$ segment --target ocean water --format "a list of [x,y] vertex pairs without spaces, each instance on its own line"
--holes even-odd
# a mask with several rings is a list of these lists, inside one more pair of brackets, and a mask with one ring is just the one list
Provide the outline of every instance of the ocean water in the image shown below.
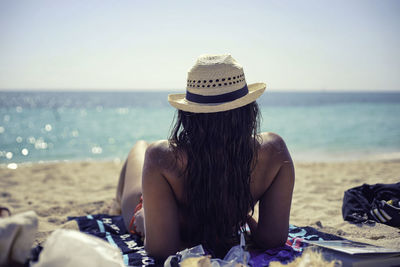
[[[0,163],[14,169],[18,163],[67,160],[123,160],[134,143],[141,139],[152,141],[168,137],[175,111],[167,102],[167,92],[0,92]],[[384,93],[359,92],[355,93],[303,92],[267,92],[258,100],[262,113],[261,130],[275,132],[284,138],[294,159],[300,161],[340,161],[364,159],[400,158],[400,92]]]

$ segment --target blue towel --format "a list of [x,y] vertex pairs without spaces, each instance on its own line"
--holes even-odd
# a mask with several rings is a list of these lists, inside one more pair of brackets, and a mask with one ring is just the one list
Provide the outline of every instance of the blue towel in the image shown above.
[[[69,220],[76,220],[81,231],[101,238],[121,250],[124,261],[127,266],[163,266],[163,263],[157,262],[152,258],[148,256],[143,246],[143,242],[140,236],[129,234],[124,225],[122,216],[112,216],[101,214],[78,217],[69,217]],[[271,261],[279,261],[284,264],[290,262],[302,254],[303,248],[308,245],[301,240],[342,240],[343,238],[321,232],[311,227],[297,227],[290,224],[288,240],[285,245],[279,248],[275,248],[264,251],[250,251],[251,257],[249,264],[252,266],[268,266]]]

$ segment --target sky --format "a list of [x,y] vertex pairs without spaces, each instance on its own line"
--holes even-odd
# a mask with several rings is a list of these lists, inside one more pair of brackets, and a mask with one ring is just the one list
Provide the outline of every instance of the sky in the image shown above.
[[172,90],[179,91],[185,89],[187,72],[199,55],[208,54],[230,53],[243,66],[248,83],[265,82],[268,88],[274,90],[318,90],[343,91],[352,90],[400,91],[400,0],[310,0],[298,1],[276,0],[244,1],[187,1],[122,0],[118,1],[88,0],[0,0],[0,90]]

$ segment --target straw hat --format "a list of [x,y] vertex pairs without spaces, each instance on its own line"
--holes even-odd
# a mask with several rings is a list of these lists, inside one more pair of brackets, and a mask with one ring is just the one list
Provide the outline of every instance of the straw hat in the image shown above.
[[247,85],[242,66],[228,53],[223,55],[203,55],[198,58],[194,66],[189,70],[187,81],[186,94],[169,94],[168,99],[169,103],[174,107],[181,110],[196,113],[208,113],[225,111],[244,106],[256,100],[264,91],[266,87],[265,83],[256,83]]

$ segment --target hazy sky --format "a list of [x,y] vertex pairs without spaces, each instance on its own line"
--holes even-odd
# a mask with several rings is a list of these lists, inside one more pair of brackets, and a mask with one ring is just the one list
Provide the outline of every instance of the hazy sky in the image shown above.
[[400,90],[400,1],[378,0],[355,0],[259,1],[188,1],[157,1],[145,0],[135,1],[35,0],[0,0],[0,89],[167,89],[184,90],[187,71],[193,64],[198,55],[206,53],[231,53],[244,67],[248,83],[263,81],[272,89],[309,90]]

